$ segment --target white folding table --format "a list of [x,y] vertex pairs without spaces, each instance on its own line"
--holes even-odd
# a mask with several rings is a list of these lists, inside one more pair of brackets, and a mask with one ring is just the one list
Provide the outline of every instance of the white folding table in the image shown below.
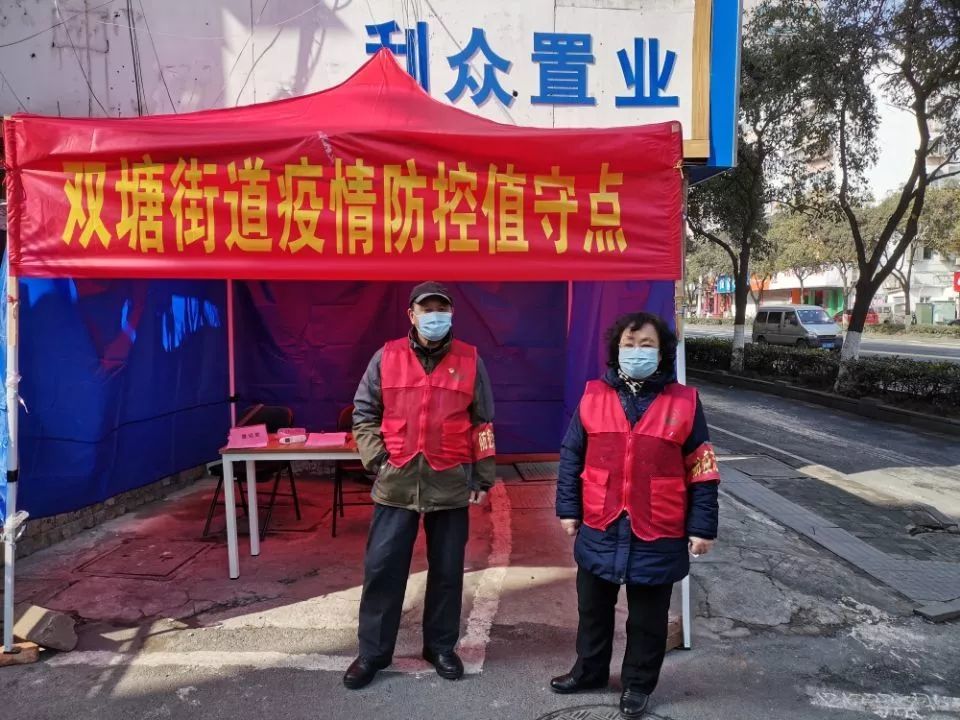
[[259,519],[257,501],[256,462],[309,460],[318,461],[332,461],[359,460],[360,456],[352,439],[348,438],[347,444],[339,447],[309,447],[304,444],[283,445],[271,436],[267,446],[254,448],[237,448],[225,447],[220,450],[223,466],[229,577],[233,579],[239,578],[239,560],[236,515],[235,480],[234,463],[245,463],[250,545],[250,554],[257,557],[260,552]]

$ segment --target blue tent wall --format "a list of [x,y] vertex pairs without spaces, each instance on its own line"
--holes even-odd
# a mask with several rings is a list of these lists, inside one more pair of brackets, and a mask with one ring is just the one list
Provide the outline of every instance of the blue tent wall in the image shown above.
[[671,328],[675,328],[675,316],[674,283],[669,281],[644,282],[627,281],[623,282],[573,282],[570,330],[568,342],[568,365],[565,377],[564,408],[564,422],[568,422],[578,404],[587,381],[601,376],[606,370],[607,352],[604,334],[620,315],[643,310],[658,315],[666,320]]
[[99,281],[45,280],[21,280],[20,343],[21,393],[30,413],[21,410],[20,441],[21,476],[19,505],[36,517],[77,509],[213,459],[228,427],[225,286],[223,282]]
[[[21,392],[30,413],[21,410],[21,506],[37,517],[73,510],[214,459],[228,427],[225,285],[221,282],[33,280],[21,280]],[[647,309],[673,319],[673,283],[622,283],[574,283],[568,336],[568,283],[451,283],[457,302],[455,327],[458,336],[478,346],[490,373],[497,404],[498,449],[505,453],[556,452],[565,426],[585,383],[602,372],[602,334],[619,313]],[[237,392],[244,400],[291,405],[301,426],[332,429],[339,409],[351,402],[354,389],[372,354],[388,339],[405,334],[409,325],[404,313],[411,283],[236,283]],[[7,428],[0,412],[0,449]]]
[[[376,283],[350,282],[295,283],[236,283],[237,370],[238,392],[243,401],[290,405],[298,426],[333,429],[340,410],[351,403],[355,389],[373,354],[388,340],[405,335],[410,327],[406,312],[411,283]],[[566,359],[567,283],[450,283],[455,302],[455,336],[477,346],[490,375],[496,403],[497,450],[504,453],[555,452],[562,424],[563,378]]]

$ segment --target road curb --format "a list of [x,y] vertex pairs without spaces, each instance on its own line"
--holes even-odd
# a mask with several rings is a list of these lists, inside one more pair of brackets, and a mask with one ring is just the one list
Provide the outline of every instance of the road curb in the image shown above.
[[[942,334],[921,332],[914,332],[906,331],[897,333],[873,332],[868,326],[863,333],[863,337],[868,339],[882,341],[887,340],[913,340],[922,341],[918,344],[927,344],[923,341],[929,340],[934,343],[943,339],[949,343],[960,340],[960,335],[949,333]],[[719,328],[735,328],[734,322],[714,323],[697,323],[688,319],[684,321],[685,327],[703,330],[715,330]],[[745,326],[749,335],[752,322],[747,322]]]
[[960,435],[960,421],[892,407],[872,398],[853,399],[827,392],[809,389],[783,382],[766,380],[741,376],[721,371],[714,371],[695,368],[687,368],[689,377],[735,387],[763,392],[786,398],[808,402],[860,415],[867,418],[906,425],[910,427],[951,435]]

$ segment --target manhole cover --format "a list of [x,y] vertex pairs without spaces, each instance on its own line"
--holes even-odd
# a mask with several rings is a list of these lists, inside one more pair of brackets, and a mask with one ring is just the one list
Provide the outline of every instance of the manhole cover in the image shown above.
[[[595,705],[593,706],[580,706],[556,711],[542,716],[536,720],[622,720],[617,706],[609,705]],[[647,720],[663,720],[658,716],[647,712],[644,716]]]
[[533,481],[556,480],[558,476],[559,462],[548,462],[538,463],[534,462],[532,463],[517,463],[516,468],[525,482]]
[[552,484],[535,486],[513,485],[508,486],[508,495],[510,500],[511,508],[516,510],[523,509],[549,509],[555,507],[556,490]]
[[806,477],[803,473],[781,462],[769,457],[756,457],[738,460],[728,463],[734,468],[751,477],[757,478],[782,479],[802,479]]
[[147,539],[127,541],[116,548],[81,566],[79,570],[91,574],[104,576],[165,578],[191,560],[208,547],[208,543],[187,541],[159,541]]

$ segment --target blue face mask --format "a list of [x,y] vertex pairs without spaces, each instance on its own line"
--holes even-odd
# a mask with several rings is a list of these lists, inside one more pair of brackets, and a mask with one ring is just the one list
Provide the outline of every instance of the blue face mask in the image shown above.
[[417,326],[420,334],[426,341],[435,342],[442,340],[450,331],[452,324],[452,312],[431,312],[417,315]]
[[643,347],[639,348],[627,347],[620,347],[619,352],[619,367],[629,377],[636,380],[644,380],[655,373],[659,364],[659,350],[655,348]]

